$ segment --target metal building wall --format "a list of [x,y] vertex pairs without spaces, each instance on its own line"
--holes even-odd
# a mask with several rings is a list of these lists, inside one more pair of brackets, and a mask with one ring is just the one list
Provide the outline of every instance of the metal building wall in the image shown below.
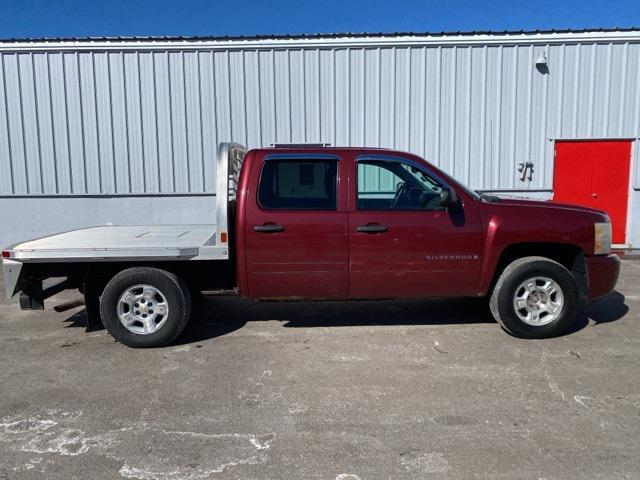
[[[333,145],[376,146],[407,150],[423,156],[475,189],[547,192],[552,190],[553,138],[639,138],[640,134],[640,32],[634,37],[616,41],[595,35],[589,40],[542,43],[531,35],[531,42],[448,43],[446,36],[435,42],[375,42],[360,46],[342,46],[331,43],[258,44],[242,49],[243,44],[187,43],[183,47],[157,42],[150,47],[94,47],[90,42],[77,47],[0,47],[0,194],[6,198],[72,197],[79,203],[87,202],[87,194],[107,198],[131,195],[178,195],[182,198],[215,193],[215,155],[218,142],[235,140],[251,147],[290,142],[325,142]],[[531,180],[520,175],[518,163],[532,161],[535,169]],[[538,71],[534,63],[542,51],[548,56],[548,71]],[[640,189],[640,172],[635,158],[632,185]],[[118,220],[98,218],[95,223]]]

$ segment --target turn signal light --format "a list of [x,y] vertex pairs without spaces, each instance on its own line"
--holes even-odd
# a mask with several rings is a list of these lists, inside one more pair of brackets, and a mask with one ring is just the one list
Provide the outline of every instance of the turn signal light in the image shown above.
[[611,240],[612,236],[611,223],[601,223],[594,223],[594,255],[604,254],[608,254],[610,250],[611,246]]

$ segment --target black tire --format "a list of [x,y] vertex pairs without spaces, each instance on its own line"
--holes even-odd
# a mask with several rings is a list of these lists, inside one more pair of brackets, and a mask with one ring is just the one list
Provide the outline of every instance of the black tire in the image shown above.
[[[149,267],[134,267],[122,271],[115,275],[107,284],[103,292],[100,302],[100,312],[105,327],[114,338],[121,343],[134,348],[157,347],[166,345],[173,341],[183,330],[189,321],[191,310],[191,299],[188,287],[179,277],[172,273],[160,269]],[[118,303],[121,296],[128,289],[141,284],[152,286],[162,293],[168,306],[168,315],[160,327],[153,333],[142,334],[133,332],[126,328],[120,321],[118,315]]]
[[[500,276],[493,290],[490,300],[490,309],[493,316],[503,329],[514,336],[522,338],[546,338],[559,336],[567,332],[575,323],[580,304],[579,289],[573,276],[564,266],[548,258],[531,256],[518,259],[507,266]],[[544,325],[531,325],[522,320],[518,315],[514,302],[516,290],[524,281],[535,277],[546,277],[556,282],[561,289],[564,300],[561,310],[555,319]]]

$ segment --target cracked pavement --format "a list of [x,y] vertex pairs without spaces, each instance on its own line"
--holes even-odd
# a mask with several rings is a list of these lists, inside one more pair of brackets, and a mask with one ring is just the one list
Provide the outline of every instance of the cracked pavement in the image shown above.
[[65,292],[47,301],[48,311],[21,312],[15,303],[0,306],[0,479],[244,479],[311,479],[344,480],[387,479],[637,479],[640,475],[640,328],[640,260],[624,260],[617,292],[592,304],[581,317],[577,331],[561,338],[537,341],[516,339],[499,330],[481,300],[415,300],[374,302],[256,303],[231,297],[206,297],[194,306],[194,319],[177,343],[163,349],[133,350],[116,343],[104,330],[85,334],[83,309],[55,313],[51,306],[76,298],[78,293]]

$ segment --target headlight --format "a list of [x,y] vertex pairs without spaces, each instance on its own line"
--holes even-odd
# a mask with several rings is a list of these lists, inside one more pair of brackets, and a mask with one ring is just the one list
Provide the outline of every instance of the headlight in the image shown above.
[[604,254],[608,254],[610,250],[611,246],[611,223],[594,223],[594,255]]

